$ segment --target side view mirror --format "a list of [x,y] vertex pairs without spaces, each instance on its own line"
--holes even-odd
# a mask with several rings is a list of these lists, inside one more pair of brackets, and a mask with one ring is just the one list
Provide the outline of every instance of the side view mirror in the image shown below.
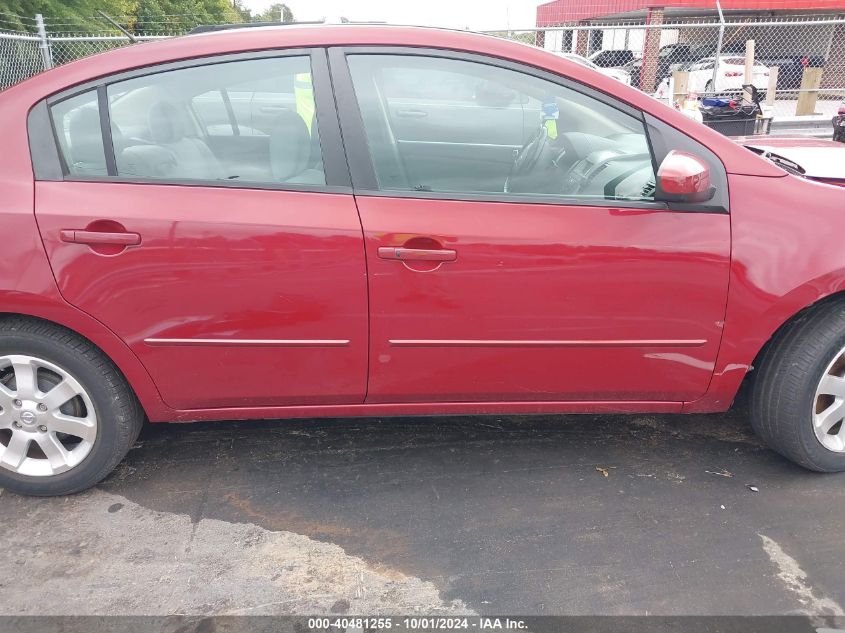
[[666,201],[693,203],[707,202],[715,195],[715,188],[711,186],[709,166],[693,154],[672,150],[666,155],[657,172],[657,198]]

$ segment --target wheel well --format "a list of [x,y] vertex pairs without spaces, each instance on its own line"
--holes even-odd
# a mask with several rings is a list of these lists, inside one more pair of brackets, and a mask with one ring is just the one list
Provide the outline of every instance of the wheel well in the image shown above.
[[769,348],[793,325],[801,321],[809,314],[818,310],[828,309],[833,305],[845,303],[845,291],[841,291],[822,298],[815,302],[805,307],[793,315],[777,328],[766,342],[757,353],[746,376],[740,388],[740,392],[744,391],[746,385],[752,381],[756,369]]
[[6,325],[15,322],[23,322],[41,324],[46,324],[64,331],[71,335],[81,339],[94,348],[108,360],[124,381],[135,398],[139,400],[137,394],[128,378],[120,367],[102,347],[87,337],[75,330],[55,321],[48,319],[20,313],[6,312],[0,312],[0,330]]

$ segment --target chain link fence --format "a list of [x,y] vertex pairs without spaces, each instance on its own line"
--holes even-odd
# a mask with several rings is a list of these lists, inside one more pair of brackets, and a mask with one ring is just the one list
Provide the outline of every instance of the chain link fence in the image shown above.
[[[44,70],[88,56],[130,44],[130,38],[100,18],[94,17],[87,20],[75,20],[43,18],[39,15],[30,17],[0,12],[0,91]],[[167,38],[184,34],[203,23],[197,16],[187,15],[167,16],[155,22],[143,23],[156,34],[137,33],[132,36],[138,41],[148,41]],[[117,23],[128,23],[128,16],[118,16]]]
[[[714,18],[674,21],[657,12],[641,19],[579,22],[518,31],[491,32],[560,53],[588,57],[604,71],[648,93],[669,100],[675,95],[694,92],[700,95],[738,94],[746,82],[763,91],[770,90],[769,101],[775,118],[809,115],[832,116],[845,96],[845,17],[812,15],[762,19],[753,17],[724,19]],[[87,26],[44,20],[37,16],[25,20],[23,32],[2,31],[5,23],[0,20],[0,90],[50,67],[128,44],[130,39],[111,27],[88,27],[89,32],[78,32]],[[187,16],[175,16],[165,23],[155,25],[160,34],[135,36],[140,40],[153,40],[180,34],[197,25]],[[684,85],[669,84],[674,72],[682,70]],[[746,70],[746,48],[753,42],[753,64]]]
[[[0,33],[0,90],[10,86],[51,67],[61,65],[91,55],[127,45],[130,41],[126,36],[104,35],[87,36],[73,35],[62,35],[48,36],[45,41],[38,36],[19,33]],[[134,36],[139,41],[149,41],[159,39],[165,39],[171,36]],[[42,49],[46,42],[46,60]]]
[[[54,65],[60,65],[84,57],[124,46],[131,42],[124,36],[95,36],[61,35],[59,36],[50,36],[48,39],[50,46],[52,61]],[[165,39],[170,36],[135,36],[138,41],[150,41],[158,39]]]
[[38,37],[20,34],[0,33],[0,89],[5,88],[29,77],[43,70],[44,66],[39,47],[40,41]]
[[[763,92],[768,92],[773,115],[777,118],[808,115],[832,116],[845,96],[845,17],[800,16],[765,20],[748,18],[722,21],[708,18],[681,22],[666,20],[659,14],[649,20],[592,22],[516,31],[498,31],[493,34],[535,45],[561,54],[587,57],[604,71],[648,93],[668,100],[690,92],[703,96],[735,96],[743,92],[742,85],[750,83]],[[682,72],[683,85],[669,84],[676,70]],[[753,61],[746,72],[746,50]]]

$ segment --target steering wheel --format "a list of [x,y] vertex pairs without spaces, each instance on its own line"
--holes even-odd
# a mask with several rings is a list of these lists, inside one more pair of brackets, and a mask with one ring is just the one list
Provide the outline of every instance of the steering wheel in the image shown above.
[[548,129],[542,124],[524,146],[519,151],[514,161],[507,179],[504,186],[504,192],[507,193],[509,188],[509,183],[512,178],[521,176],[530,172],[535,166],[543,152],[548,142]]

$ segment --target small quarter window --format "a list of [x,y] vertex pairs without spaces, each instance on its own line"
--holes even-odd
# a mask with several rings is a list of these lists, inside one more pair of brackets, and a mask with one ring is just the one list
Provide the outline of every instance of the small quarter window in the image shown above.
[[106,176],[107,172],[98,103],[98,97],[95,89],[56,103],[51,109],[52,120],[63,158],[69,174],[73,176]]

